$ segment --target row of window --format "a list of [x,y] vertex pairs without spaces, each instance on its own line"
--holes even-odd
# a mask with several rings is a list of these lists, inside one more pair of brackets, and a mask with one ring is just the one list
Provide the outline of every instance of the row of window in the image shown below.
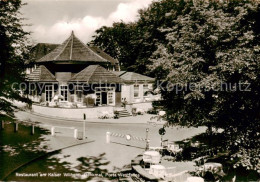
[[[139,97],[139,90],[140,86],[138,85],[134,85],[134,97],[137,98]],[[147,96],[148,93],[147,93],[149,90],[148,84],[144,84],[143,87],[143,96]]]
[[[98,101],[101,105],[101,97],[100,99],[101,92],[107,92],[108,94],[108,103],[111,104],[114,102],[113,89],[114,88],[98,88],[96,89],[97,95],[97,103]],[[77,85],[75,91],[77,102],[82,102],[83,100],[83,89],[82,85]],[[51,85],[46,85],[45,87],[46,97],[46,101],[51,101],[53,96],[53,86]],[[61,101],[67,101],[68,99],[68,86],[67,86],[63,85],[65,86],[60,86],[60,91],[61,97],[62,95]],[[138,98],[140,93],[139,90],[140,90],[140,86],[138,85],[134,85],[134,98]],[[143,96],[147,96],[149,89],[149,88],[148,84],[144,84],[143,87]],[[29,94],[31,95],[35,95],[37,94],[36,90],[34,90]]]
[[[114,104],[114,88],[97,88],[96,91],[96,96],[97,96],[96,100],[97,104]],[[75,91],[77,102],[82,102],[83,100],[83,88],[81,85],[77,85]],[[51,102],[53,95],[53,86],[51,85],[46,85],[45,88],[46,97],[46,101]],[[68,86],[60,86],[60,91],[61,97],[62,95],[61,101],[67,101],[68,99]],[[101,96],[103,92],[103,101],[102,103]],[[106,98],[107,96],[107,103],[105,103]]]

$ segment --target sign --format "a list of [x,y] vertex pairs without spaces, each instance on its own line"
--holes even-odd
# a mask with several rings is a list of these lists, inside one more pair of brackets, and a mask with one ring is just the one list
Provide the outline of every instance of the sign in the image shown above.
[[166,131],[164,128],[160,128],[159,131],[160,136],[161,135],[165,135]]

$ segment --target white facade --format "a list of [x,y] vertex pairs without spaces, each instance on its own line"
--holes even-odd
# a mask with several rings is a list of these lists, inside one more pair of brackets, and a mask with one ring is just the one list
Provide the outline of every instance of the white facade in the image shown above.
[[147,94],[147,91],[151,91],[153,86],[153,84],[151,83],[137,83],[133,84],[126,84],[122,85],[122,89],[121,96],[123,102],[124,100],[124,98],[127,103],[137,103],[149,101],[153,100],[154,96],[150,94]]

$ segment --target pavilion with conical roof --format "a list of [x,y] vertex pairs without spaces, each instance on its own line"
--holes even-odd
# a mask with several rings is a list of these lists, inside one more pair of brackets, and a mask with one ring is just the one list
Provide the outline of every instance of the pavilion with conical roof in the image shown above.
[[[73,30],[71,34],[62,44],[52,46],[53,49],[43,56],[35,61],[34,69],[31,70],[27,76],[27,79],[30,85],[34,84],[37,88],[37,92],[32,92],[43,102],[53,102],[55,97],[59,97],[61,102],[77,102],[83,103],[85,99],[83,99],[89,95],[96,94],[100,99],[96,99],[95,104],[98,105],[121,105],[121,94],[120,89],[121,85],[124,81],[116,75],[111,72],[112,71],[119,70],[119,62],[107,54],[97,47],[88,46],[75,36]],[[113,84],[113,86],[107,85],[109,84]],[[46,43],[44,47],[48,46]],[[38,48],[37,51],[41,52]]]
[[34,63],[29,65],[35,66],[28,71],[27,72],[27,79],[30,90],[32,84],[34,89],[28,91],[32,100],[49,106],[55,102],[57,107],[57,104],[54,98],[59,98],[59,103],[67,103],[80,104],[85,106],[92,102],[97,106],[109,105],[114,106],[121,106],[122,99],[130,103],[138,101],[143,102],[147,96],[146,93],[152,85],[154,79],[132,72],[120,71],[119,61],[113,58],[96,46],[89,46],[83,43],[80,39],[76,37],[73,30],[71,34],[62,44],[51,44],[41,43],[35,46],[32,53],[33,57],[37,58]]

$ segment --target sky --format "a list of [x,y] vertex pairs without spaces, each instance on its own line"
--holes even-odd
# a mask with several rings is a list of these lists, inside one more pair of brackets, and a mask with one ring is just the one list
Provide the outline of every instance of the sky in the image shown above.
[[72,29],[76,36],[86,43],[92,40],[95,30],[103,26],[111,26],[115,22],[121,21],[128,22],[136,21],[138,18],[138,10],[147,7],[153,0],[24,0],[22,1],[28,4],[22,7],[21,12],[26,19],[25,23],[30,25],[25,27],[25,30],[30,31],[32,40],[35,43],[61,43],[70,36]]

